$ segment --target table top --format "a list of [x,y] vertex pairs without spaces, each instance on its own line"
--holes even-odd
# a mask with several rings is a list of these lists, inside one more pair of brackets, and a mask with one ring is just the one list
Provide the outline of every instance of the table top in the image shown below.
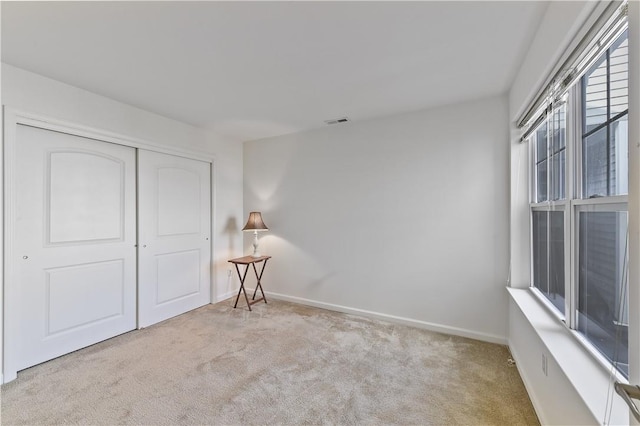
[[271,258],[271,256],[262,256],[255,258],[249,255],[250,256],[246,256],[229,260],[228,261],[228,262],[236,264],[246,264],[257,263]]

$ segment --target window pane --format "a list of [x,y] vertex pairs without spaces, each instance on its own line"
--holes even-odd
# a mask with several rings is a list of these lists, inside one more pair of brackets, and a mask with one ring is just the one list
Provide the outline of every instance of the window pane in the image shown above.
[[566,106],[562,106],[557,109],[553,112],[552,133],[552,152],[556,153],[565,148],[566,146],[566,138],[565,134],[566,124]]
[[583,118],[583,130],[585,134],[607,120],[607,68],[608,62],[604,54],[601,59],[588,71],[583,78],[583,97],[584,101]]
[[609,167],[607,143],[607,128],[605,127],[583,140],[582,155],[583,193],[583,198],[589,198],[606,196],[608,193],[608,177]]
[[628,375],[628,328],[627,324],[628,300],[628,284],[626,271],[627,251],[627,212],[579,212],[578,281],[578,330],[611,361],[616,363],[617,367],[623,374]]
[[623,195],[628,193],[628,115],[626,114],[583,140],[582,158],[583,164],[583,198],[590,198],[615,195]]
[[565,310],[564,261],[564,211],[533,211],[533,255],[534,269],[533,283],[560,312],[564,314]]
[[545,201],[548,199],[547,190],[547,160],[541,162],[536,166],[537,182],[537,202]]
[[628,44],[627,31],[625,31],[611,48],[610,60],[610,114],[609,119],[613,118],[618,114],[628,109]]
[[532,240],[533,244],[533,282],[534,286],[544,293],[548,287],[548,217],[547,212],[543,211],[532,211],[533,236]]
[[601,57],[599,61],[582,79],[584,95],[583,103],[584,133],[582,145],[582,178],[583,198],[591,198],[605,196],[628,194],[628,128],[627,124],[628,106],[628,46],[627,31],[625,31]]
[[544,122],[536,131],[536,162],[539,162],[547,158],[548,153],[547,138],[547,122]]
[[564,314],[565,308],[564,301],[565,297],[564,262],[564,212],[559,211],[548,212],[550,225],[549,242],[549,288],[546,295],[553,304]]
[[559,200],[565,198],[564,190],[565,174],[565,152],[564,150],[552,156],[551,184],[551,191],[550,198],[554,200]]
[[610,195],[619,195],[628,194],[628,114],[610,124],[610,136],[611,142],[610,151],[611,159],[610,186],[609,191]]
[[551,159],[550,190],[549,199],[554,200],[565,199],[565,166],[566,136],[565,105],[554,111],[550,123],[552,129],[550,142],[552,155]]

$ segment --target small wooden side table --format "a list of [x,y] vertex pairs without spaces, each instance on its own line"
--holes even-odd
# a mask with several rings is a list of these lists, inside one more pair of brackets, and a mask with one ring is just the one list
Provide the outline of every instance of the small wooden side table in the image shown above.
[[[239,291],[234,306],[234,310],[237,306],[238,302],[241,293],[243,293],[250,312],[251,310],[251,305],[263,300],[267,303],[266,297],[265,297],[261,283],[261,279],[268,260],[272,257],[270,256],[262,256],[255,258],[251,256],[245,256],[227,261],[234,264],[241,283]],[[246,276],[250,266],[252,266],[257,280],[257,282],[251,302],[249,300],[244,287]],[[261,290],[262,297],[256,300],[255,298],[258,288]],[[256,268],[256,263],[263,263],[261,270],[259,274]],[[240,271],[239,265],[245,265],[245,269],[242,275]]]

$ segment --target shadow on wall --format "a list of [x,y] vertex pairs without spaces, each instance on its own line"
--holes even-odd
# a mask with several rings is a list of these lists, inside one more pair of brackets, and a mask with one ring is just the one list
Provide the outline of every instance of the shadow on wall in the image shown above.
[[[323,289],[337,285],[336,281],[342,274],[317,260],[322,258],[314,245],[308,243],[308,238],[305,234],[309,226],[307,215],[309,208],[306,202],[314,200],[315,193],[311,187],[306,195],[309,199],[302,200],[297,197],[288,196],[291,192],[300,193],[304,185],[299,176],[306,176],[308,165],[303,161],[307,155],[301,148],[307,144],[309,133],[287,135],[279,138],[267,139],[269,149],[263,149],[264,141],[247,142],[244,146],[245,164],[252,164],[244,181],[244,210],[259,211],[270,230],[259,236],[260,253],[275,256],[268,268],[269,291],[294,296],[307,296],[322,299]],[[319,131],[321,140],[334,136],[336,132],[323,129]],[[244,247],[251,247],[253,236],[250,232],[243,237]],[[327,169],[319,164],[316,173],[328,173]]]
[[223,234],[227,236],[228,240],[228,245],[227,256],[226,256],[218,261],[215,266],[219,271],[228,271],[226,274],[226,283],[224,286],[220,286],[217,291],[217,298],[222,297],[230,293],[235,291],[237,287],[236,283],[236,279],[230,264],[227,262],[229,258],[236,257],[235,239],[238,235],[240,231],[236,217],[232,216],[229,216],[223,229]]
[[234,237],[238,235],[239,229],[236,218],[234,216],[230,216],[227,220],[226,224],[224,228],[223,233],[228,236],[229,240],[229,247],[228,252],[231,254],[235,252]]

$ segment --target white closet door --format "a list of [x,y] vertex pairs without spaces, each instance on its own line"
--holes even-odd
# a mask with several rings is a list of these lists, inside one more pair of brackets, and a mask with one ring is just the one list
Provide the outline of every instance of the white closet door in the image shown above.
[[19,124],[17,129],[15,191],[14,278],[8,283],[6,367],[10,379],[14,372],[131,330],[136,327],[136,281],[135,150],[127,147]]
[[138,151],[139,223],[139,254],[138,259],[139,295],[139,327],[145,327],[204,305],[210,302],[211,251],[210,176],[210,163],[143,150]]

